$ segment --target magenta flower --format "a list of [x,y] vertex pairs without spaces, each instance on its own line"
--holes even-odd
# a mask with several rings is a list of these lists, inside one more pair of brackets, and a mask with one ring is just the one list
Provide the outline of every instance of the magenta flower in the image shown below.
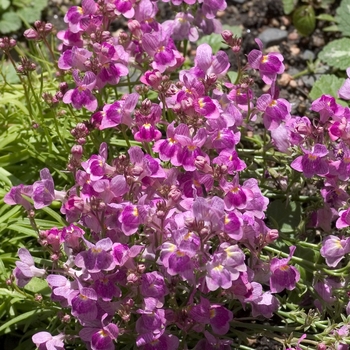
[[29,251],[23,247],[18,250],[18,255],[21,261],[16,261],[16,267],[13,272],[16,280],[16,284],[20,287],[23,287],[30,282],[33,277],[42,277],[46,275],[46,271],[43,269],[36,268],[34,264],[34,260]]
[[118,326],[112,323],[108,323],[105,319],[109,316],[107,313],[102,316],[101,322],[103,327],[86,327],[79,331],[79,335],[84,342],[88,342],[92,350],[114,350],[115,348],[114,340],[118,338],[119,332]]
[[97,3],[93,0],[83,0],[81,7],[77,6],[73,6],[69,9],[64,18],[64,22],[69,24],[69,29],[72,33],[76,33],[83,30],[87,27],[86,24],[86,19],[89,19],[91,15],[93,15],[97,12],[98,8]]
[[300,274],[298,270],[293,266],[288,265],[289,262],[293,255],[296,248],[294,245],[290,249],[290,253],[288,258],[279,259],[274,257],[271,261],[270,266],[271,275],[270,278],[270,289],[271,293],[279,293],[285,289],[289,290],[293,290],[296,284],[300,278]]
[[114,12],[118,15],[122,14],[123,16],[127,18],[131,18],[134,17],[135,13],[133,6],[135,4],[135,0],[115,0],[114,2],[115,8]]
[[107,128],[111,128],[117,126],[121,124],[131,125],[131,115],[137,104],[139,96],[137,93],[133,93],[126,96],[124,100],[116,101],[112,104],[108,104],[104,105],[103,110],[95,113],[91,118],[95,120],[99,120],[99,129],[102,130]]
[[65,337],[66,336],[62,334],[54,336],[53,336],[49,333],[45,331],[34,334],[31,339],[38,349],[39,350],[64,350],[64,345],[63,341]]
[[277,311],[278,307],[279,307],[279,303],[278,299],[269,292],[265,292],[258,298],[251,301],[252,313],[252,317],[256,317],[260,315],[264,316],[266,318],[270,318],[272,317],[274,312]]
[[33,185],[33,190],[32,197],[34,204],[35,209],[40,209],[44,207],[48,206],[55,200],[62,200],[65,196],[66,193],[62,191],[54,191],[54,184],[53,179],[48,169],[45,168],[40,171],[40,175],[41,181],[36,181]]
[[148,55],[153,58],[152,67],[162,73],[168,68],[176,66],[178,62],[177,59],[182,56],[177,50],[169,34],[166,30],[162,29],[161,31],[151,33],[147,33],[143,35],[142,40],[142,46]]
[[141,294],[146,298],[151,297],[157,299],[160,303],[157,304],[158,307],[162,307],[164,302],[164,296],[169,293],[168,292],[164,279],[164,278],[159,272],[155,271],[149,273],[147,273],[142,276],[141,290]]
[[71,305],[71,314],[78,319],[83,326],[87,321],[94,321],[96,318],[98,313],[97,302],[97,296],[96,291],[92,288],[87,288],[83,287],[80,292],[78,291],[72,292],[69,296],[69,301]]
[[29,201],[24,198],[27,197],[31,198],[32,196],[33,191],[33,187],[32,185],[28,186],[22,184],[17,186],[13,186],[9,192],[4,196],[4,202],[9,205],[14,205],[18,204],[23,206],[26,210],[28,210],[32,209],[32,205]]
[[187,171],[193,171],[196,169],[195,165],[195,161],[197,156],[205,156],[205,155],[200,148],[203,146],[207,138],[207,134],[206,129],[202,128],[197,131],[197,132],[192,138],[188,129],[187,135],[176,135],[175,138],[179,143],[182,147],[177,154],[177,160],[183,167]]
[[97,107],[97,101],[96,97],[92,94],[92,90],[93,90],[96,84],[96,77],[94,73],[90,71],[86,72],[83,78],[79,77],[79,70],[73,70],[73,77],[77,87],[74,89],[68,90],[63,97],[63,102],[67,104],[71,103],[75,109],[80,109],[85,106],[91,112],[95,111]]
[[322,242],[322,247],[320,251],[321,255],[325,258],[327,265],[331,267],[336,267],[340,261],[344,258],[346,254],[350,253],[350,237],[346,238],[341,238],[331,235]]
[[76,69],[80,70],[81,71],[86,71],[87,69],[85,62],[89,60],[93,53],[83,48],[79,48],[74,46],[73,48],[65,51],[61,56],[58,61],[58,67],[63,70]]
[[225,208],[228,210],[234,209],[232,208],[242,209],[246,208],[247,204],[254,198],[254,194],[250,188],[245,186],[240,186],[239,181],[239,177],[240,176],[236,175],[231,182],[222,182],[221,185],[225,192],[224,203],[225,201]]
[[291,105],[287,100],[283,99],[273,99],[270,94],[264,94],[259,97],[256,104],[258,109],[264,112],[263,115],[264,126],[269,130],[275,130],[282,122],[287,120],[287,119],[291,118],[290,111],[291,113]]
[[282,62],[284,60],[283,56],[279,53],[268,53],[267,55],[263,55],[263,48],[262,43],[260,39],[254,39],[258,45],[260,50],[252,50],[248,55],[248,62],[251,67],[258,70],[262,79],[265,83],[270,85],[275,82],[278,74],[282,74],[285,68]]
[[326,123],[329,119],[335,116],[341,116],[344,112],[344,107],[340,105],[337,104],[335,99],[333,96],[327,95],[322,95],[321,97],[315,100],[312,104],[310,109],[319,113],[320,115],[320,121],[322,124]]
[[225,75],[229,69],[230,65],[228,57],[226,53],[222,51],[217,52],[217,54],[213,55],[211,46],[207,44],[202,44],[198,46],[196,52],[195,63],[195,67],[191,68],[189,72],[198,78],[204,78],[213,74],[217,77],[221,77]]
[[341,88],[339,89],[338,93],[340,98],[347,100],[350,100],[350,66],[346,71],[348,77],[345,81]]
[[329,170],[329,166],[327,160],[323,158],[328,155],[328,151],[325,145],[320,144],[316,144],[311,151],[303,149],[304,155],[298,157],[291,163],[291,167],[295,170],[299,171],[304,173],[305,177],[310,178],[315,175],[323,176],[327,174]]
[[115,268],[115,264],[112,255],[110,252],[113,244],[110,238],[105,238],[100,240],[94,245],[91,243],[89,243],[89,249],[78,254],[75,259],[75,264],[79,267],[85,269],[90,273],[94,273],[102,271],[109,271]]
[[350,226],[350,208],[346,209],[348,210],[343,210],[339,212],[339,217],[337,221],[336,222],[336,228],[341,229]]

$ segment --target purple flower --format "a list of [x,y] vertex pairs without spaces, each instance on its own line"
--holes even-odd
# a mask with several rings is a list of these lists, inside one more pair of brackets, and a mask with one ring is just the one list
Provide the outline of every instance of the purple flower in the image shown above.
[[340,229],[350,226],[350,208],[346,209],[348,210],[343,210],[339,212],[339,217],[337,221],[336,222],[336,226],[339,230]]
[[290,253],[288,258],[279,259],[274,257],[271,261],[270,266],[271,275],[270,278],[270,289],[271,293],[278,293],[282,291],[286,288],[288,290],[293,290],[296,284],[300,278],[300,274],[298,270],[294,267],[289,265],[288,264],[296,248],[294,245],[290,249]]
[[197,134],[191,137],[188,129],[187,135],[176,135],[175,138],[179,143],[182,147],[177,154],[177,160],[183,167],[187,171],[193,171],[196,169],[195,165],[195,161],[197,156],[206,156],[200,149],[205,143],[207,138],[207,134],[206,129],[202,128],[197,131]]
[[74,68],[72,69],[77,69],[81,71],[85,71],[86,69],[85,62],[89,60],[93,53],[83,48],[79,48],[74,46],[71,50],[66,50],[61,56],[58,61],[58,66],[60,69],[67,70]]
[[137,93],[133,93],[126,96],[124,100],[116,101],[112,104],[108,104],[104,105],[103,110],[95,113],[92,117],[92,119],[99,120],[99,129],[102,130],[107,128],[111,128],[117,126],[121,124],[131,125],[131,115],[134,109],[137,104],[139,96]]
[[279,303],[278,299],[269,292],[264,292],[259,298],[255,299],[250,302],[252,307],[252,317],[256,317],[260,315],[264,316],[266,318],[270,318],[272,317],[274,312],[277,311],[278,307],[279,307]]
[[32,185],[28,186],[22,184],[17,186],[13,186],[9,192],[4,196],[4,202],[9,205],[14,205],[18,204],[23,206],[26,210],[31,210],[32,208],[32,204],[22,196],[25,196],[31,198],[32,196],[33,191],[33,187]]
[[202,44],[198,46],[196,52],[195,63],[195,67],[191,68],[189,72],[193,74],[198,78],[204,78],[213,74],[219,78],[225,75],[229,69],[230,65],[228,57],[226,53],[222,51],[218,51],[216,55],[213,55],[211,46],[207,44]]
[[336,267],[340,261],[344,258],[346,254],[350,253],[350,238],[343,239],[332,235],[326,238],[322,243],[322,247],[320,251],[321,255],[325,258],[327,265],[331,267]]
[[346,69],[347,74],[348,78],[347,78],[342,86],[338,91],[339,97],[346,100],[350,100],[350,67]]
[[82,7],[77,6],[73,6],[69,9],[64,18],[64,22],[69,24],[69,29],[72,33],[76,33],[83,30],[87,26],[84,24],[85,20],[96,13],[98,9],[97,3],[93,0],[82,0]]
[[296,170],[304,173],[305,177],[310,178],[315,175],[323,176],[327,174],[329,170],[329,166],[327,162],[324,158],[328,153],[327,147],[321,144],[316,144],[311,151],[303,149],[304,155],[298,157],[291,163],[291,167]]
[[44,269],[40,269],[35,267],[33,258],[28,250],[24,248],[20,248],[18,251],[18,255],[21,261],[16,261],[16,267],[13,273],[15,277],[17,285],[20,287],[23,287],[30,282],[33,277],[42,277],[46,275],[46,271]]
[[191,14],[186,12],[186,13],[181,12],[176,14],[175,19],[172,21],[167,21],[169,22],[173,25],[172,29],[173,31],[172,38],[175,40],[182,40],[187,39],[192,42],[193,42],[197,41],[199,36],[197,28],[192,25],[194,18]]
[[79,335],[84,342],[88,342],[92,350],[114,350],[115,348],[114,340],[118,338],[119,332],[118,326],[112,323],[108,323],[105,321],[108,315],[107,313],[102,316],[101,323],[102,321],[102,327],[86,327],[79,331]]
[[269,130],[275,130],[282,122],[287,120],[287,119],[291,118],[290,111],[291,113],[291,105],[287,100],[283,99],[273,99],[270,94],[264,94],[259,97],[256,104],[258,109],[264,112],[263,114],[264,126]]
[[247,267],[244,262],[245,254],[236,246],[229,246],[228,242],[220,245],[219,253],[215,254],[210,262],[207,263],[206,270],[207,268],[206,282],[207,286],[210,291],[214,291],[219,288],[228,289],[232,286],[232,282],[238,279],[241,272],[247,271]]
[[170,36],[170,32],[162,28],[159,32],[147,33],[143,35],[142,40],[142,46],[148,55],[153,58],[152,67],[162,73],[168,68],[175,67],[178,63],[178,59],[182,58],[182,56],[177,50]]
[[51,175],[48,169],[46,167],[40,171],[40,176],[41,180],[34,183],[33,188],[32,198],[34,202],[35,209],[40,209],[44,207],[48,206],[56,199],[63,199],[65,195],[65,192],[59,192],[54,190],[54,183]]
[[260,39],[254,39],[258,45],[260,50],[252,50],[248,55],[248,61],[251,67],[258,70],[263,81],[267,84],[272,85],[276,80],[277,74],[282,74],[285,68],[282,62],[284,60],[283,56],[279,53],[268,53],[267,55],[263,55],[262,51],[263,49],[262,43]]
[[108,271],[114,269],[115,265],[112,255],[110,252],[113,244],[110,238],[105,238],[100,240],[94,245],[89,242],[89,249],[80,253],[76,256],[75,261],[76,266],[86,269],[88,272],[93,273],[99,272],[103,270]]
[[234,209],[232,208],[242,209],[246,208],[247,204],[254,198],[254,194],[250,188],[245,186],[240,186],[239,179],[238,175],[236,175],[231,182],[223,182],[221,185],[226,193],[224,199],[226,209],[229,210]]
[[168,293],[165,283],[164,278],[159,272],[155,271],[152,272],[148,273],[147,273],[142,276],[141,290],[141,294],[145,297],[151,297],[156,299],[160,301],[160,305],[156,305],[162,308],[164,300],[164,296]]
[[53,336],[49,333],[44,331],[35,334],[32,336],[32,340],[38,349],[39,350],[64,350],[64,344],[62,340],[66,337],[62,334],[59,335]]
[[77,86],[75,89],[68,90],[63,97],[63,102],[67,104],[72,102],[73,107],[80,110],[83,106],[87,108],[91,112],[95,111],[97,107],[97,100],[92,92],[96,84],[96,77],[94,73],[90,71],[86,72],[83,78],[79,78],[79,71],[74,69],[73,72],[73,77],[75,82]]
[[159,153],[159,158],[164,161],[169,161],[170,159],[172,165],[177,166],[181,165],[178,160],[177,155],[181,147],[180,143],[175,139],[176,135],[188,135],[188,128],[185,124],[181,124],[175,128],[172,122],[167,129],[167,138],[159,140],[155,143],[153,147],[153,151]]
[[323,124],[327,122],[329,118],[331,118],[335,116],[341,116],[344,112],[344,107],[341,107],[343,106],[337,104],[335,99],[333,96],[327,95],[322,95],[321,97],[315,100],[312,104],[310,109],[319,113],[320,115],[320,122]]
[[91,288],[87,288],[83,287],[80,292],[78,291],[74,292],[69,295],[69,299],[71,306],[71,314],[78,319],[83,326],[87,321],[94,321],[96,318],[98,313],[97,302],[97,295],[95,290]]

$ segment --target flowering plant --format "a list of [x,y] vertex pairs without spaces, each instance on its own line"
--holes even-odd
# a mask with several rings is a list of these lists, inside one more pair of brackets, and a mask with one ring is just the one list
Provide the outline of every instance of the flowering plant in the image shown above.
[[[83,0],[81,6],[72,6],[65,15],[66,30],[59,33],[60,56],[56,63],[62,80],[55,96],[44,95],[44,100],[52,106],[63,105],[79,120],[71,131],[74,140],[67,166],[73,182],[58,191],[48,168],[40,170],[40,180],[31,185],[14,185],[4,198],[5,204],[22,206],[27,214],[44,253],[49,257],[42,265],[27,247],[20,247],[13,275],[7,281],[9,288],[25,287],[37,278],[43,278],[50,289],[50,296],[36,295],[35,300],[49,306],[55,317],[44,328],[36,329],[31,339],[38,349],[86,348],[94,350],[131,349],[211,349],[248,348],[243,344],[262,331],[274,333],[286,344],[303,348],[302,342],[323,349],[346,348],[348,328],[347,263],[350,250],[346,230],[350,224],[346,181],[349,177],[347,121],[350,109],[339,104],[333,96],[322,96],[313,103],[311,109],[317,116],[311,121],[307,116],[292,116],[290,102],[280,97],[276,80],[285,69],[281,53],[264,53],[262,43],[257,39],[257,48],[247,54],[247,65],[240,65],[236,81],[229,80],[230,59],[225,51],[214,52],[208,44],[198,45],[191,66],[186,63],[188,41],[195,41],[199,33],[222,32],[214,14],[226,8],[226,1],[171,1],[172,5],[183,10],[172,20],[160,23],[155,19],[158,10],[157,1],[105,1]],[[306,207],[301,223],[288,231],[270,208],[277,204],[287,211],[289,200]],[[37,219],[37,210],[42,210],[60,201],[61,225],[43,229]],[[220,34],[240,62],[240,40],[227,30]],[[122,31],[114,38],[109,31],[110,22],[121,17],[128,20],[128,31]],[[27,31],[29,40],[46,40],[48,26],[35,24],[42,32]],[[315,178],[320,180],[319,191],[315,189],[312,198],[303,193],[302,183],[312,184]],[[259,96],[252,90],[258,75],[269,88],[268,92]],[[16,44],[3,38],[0,46],[11,58],[10,49]],[[285,320],[283,326],[275,327],[272,320],[275,315]],[[114,135],[125,140],[124,147],[115,147]],[[91,141],[98,143],[98,152],[90,154]],[[341,88],[341,97],[347,96],[348,83]],[[28,65],[21,68],[30,80]],[[287,328],[292,337],[282,339]],[[302,257],[311,250],[316,256]]]

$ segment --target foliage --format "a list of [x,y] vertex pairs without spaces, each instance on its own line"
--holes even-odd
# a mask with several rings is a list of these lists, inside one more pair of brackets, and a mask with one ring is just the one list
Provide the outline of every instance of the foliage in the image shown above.
[[17,31],[23,27],[33,23],[39,18],[41,18],[41,14],[43,10],[47,7],[48,0],[37,0],[33,1],[29,0],[0,0],[0,33],[5,34]]

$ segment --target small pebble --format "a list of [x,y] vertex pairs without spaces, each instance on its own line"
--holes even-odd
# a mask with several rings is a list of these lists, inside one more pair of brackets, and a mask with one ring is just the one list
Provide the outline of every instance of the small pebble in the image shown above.
[[293,45],[290,47],[290,51],[293,56],[296,56],[300,54],[300,48],[299,48],[295,45]]
[[289,82],[289,86],[293,88],[296,88],[297,86],[297,82],[294,80],[292,80]]
[[288,86],[292,79],[292,76],[287,73],[283,73],[278,81],[278,83],[279,85],[284,87]]
[[298,35],[297,31],[294,31],[288,35],[288,39],[291,40],[298,40],[299,38],[299,33]]
[[265,47],[278,44],[282,42],[283,40],[287,39],[288,34],[287,31],[278,29],[276,28],[268,28],[258,35],[259,39],[261,40]]

